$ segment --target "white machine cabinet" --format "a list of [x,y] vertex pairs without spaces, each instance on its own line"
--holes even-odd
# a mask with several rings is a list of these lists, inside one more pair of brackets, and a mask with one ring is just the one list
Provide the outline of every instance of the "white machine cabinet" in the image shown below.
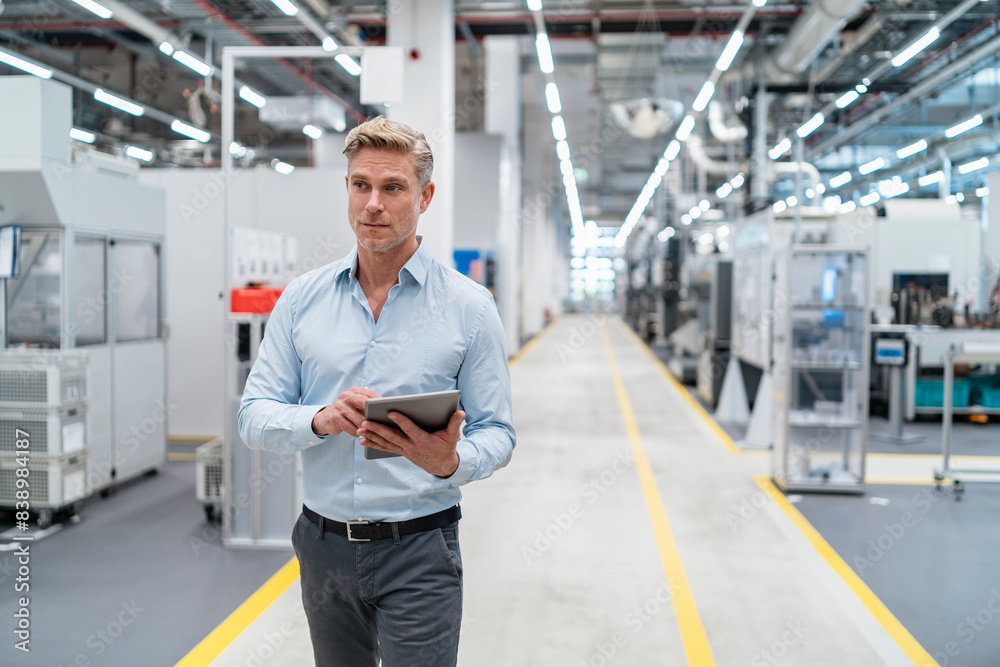
[[775,483],[786,492],[817,492],[864,493],[868,417],[869,345],[868,262],[866,249],[829,246],[797,246],[778,252],[775,259],[774,288],[773,395],[773,436],[772,469]]

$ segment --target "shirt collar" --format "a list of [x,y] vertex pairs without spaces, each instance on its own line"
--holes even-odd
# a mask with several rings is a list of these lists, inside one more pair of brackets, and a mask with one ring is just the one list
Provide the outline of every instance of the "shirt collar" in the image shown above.
[[[422,236],[417,235],[418,248],[408,261],[404,265],[400,271],[400,280],[404,272],[410,274],[422,287],[425,281],[430,267],[431,258],[429,250],[424,249],[422,243]],[[357,245],[345,258],[343,265],[334,276],[336,281],[343,275],[348,272],[350,281],[356,280],[358,261]]]

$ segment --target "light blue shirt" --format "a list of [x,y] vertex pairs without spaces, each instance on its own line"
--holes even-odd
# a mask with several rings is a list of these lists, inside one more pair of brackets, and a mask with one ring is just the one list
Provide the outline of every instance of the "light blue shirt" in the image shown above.
[[[279,452],[301,451],[304,477],[304,503],[319,514],[337,520],[399,521],[432,514],[460,502],[462,484],[487,477],[508,463],[515,445],[509,370],[501,323],[492,296],[486,289],[434,259],[427,250],[420,246],[400,271],[376,323],[356,274],[357,248],[345,258],[297,278],[286,287],[269,318],[257,358],[247,380],[238,417],[239,433],[250,448]],[[460,407],[466,414],[463,435],[457,446],[461,464],[450,478],[437,478],[402,457],[367,460],[358,439],[345,433],[322,437],[312,432],[312,417],[351,386],[366,387],[385,397],[457,389],[461,392]]]

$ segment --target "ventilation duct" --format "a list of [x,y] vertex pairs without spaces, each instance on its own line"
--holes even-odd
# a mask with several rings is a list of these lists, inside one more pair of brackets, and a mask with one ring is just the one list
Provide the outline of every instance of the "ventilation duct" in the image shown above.
[[802,74],[838,32],[846,25],[847,21],[856,15],[865,4],[865,0],[814,0],[807,10],[796,20],[787,36],[770,61],[775,68],[786,75],[798,76]]
[[748,131],[745,125],[737,121],[737,125],[730,126],[726,124],[723,112],[722,104],[712,101],[709,105],[707,118],[710,131],[716,140],[725,143],[734,143],[745,139],[748,135]]
[[611,111],[616,122],[632,136],[643,139],[649,139],[659,134],[664,133],[680,120],[684,112],[684,107],[680,102],[659,98],[652,99],[643,98],[639,99],[615,102],[611,106]]

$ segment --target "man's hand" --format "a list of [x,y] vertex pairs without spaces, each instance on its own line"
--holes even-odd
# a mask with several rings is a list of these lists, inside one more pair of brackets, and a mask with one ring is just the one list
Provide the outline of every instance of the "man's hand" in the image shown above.
[[389,416],[402,430],[398,430],[370,421],[363,421],[358,431],[362,445],[389,452],[400,454],[424,470],[439,477],[448,477],[455,473],[460,463],[456,448],[460,435],[461,424],[465,416],[464,411],[459,410],[453,414],[446,429],[433,433],[429,433],[419,428],[415,423],[399,412],[390,412]]
[[341,393],[335,402],[316,413],[312,420],[312,431],[320,436],[333,435],[344,433],[357,437],[357,431],[364,420],[364,410],[367,399],[380,397],[380,395],[368,389],[359,387],[352,387]]

